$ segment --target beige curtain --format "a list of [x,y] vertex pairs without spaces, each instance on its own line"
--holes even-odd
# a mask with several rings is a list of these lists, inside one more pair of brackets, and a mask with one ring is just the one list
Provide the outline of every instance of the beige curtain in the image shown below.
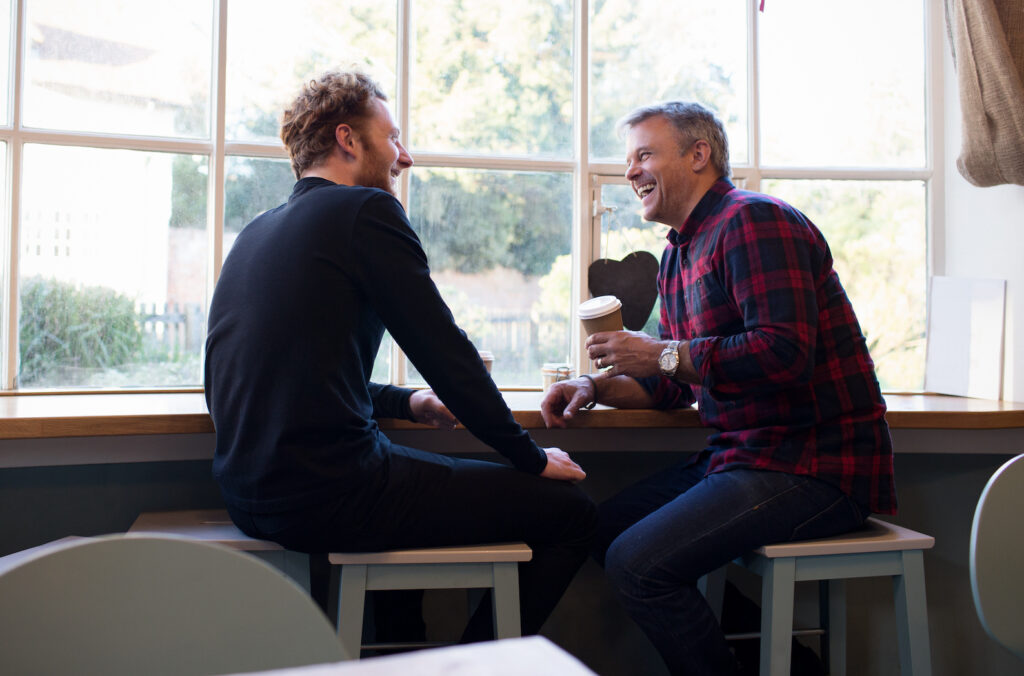
[[963,140],[957,166],[961,174],[973,184],[984,187],[1008,183],[1024,185],[1024,0],[945,0],[947,27],[957,72],[959,93],[963,118]]

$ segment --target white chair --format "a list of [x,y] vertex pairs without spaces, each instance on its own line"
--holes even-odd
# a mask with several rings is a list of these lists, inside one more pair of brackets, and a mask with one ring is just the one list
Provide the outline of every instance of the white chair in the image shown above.
[[1024,584],[1021,577],[1024,566],[1024,455],[1020,455],[1003,464],[988,481],[980,497],[973,520],[970,545],[970,576],[974,602],[979,619],[989,636],[1024,660]]
[[60,543],[41,548],[0,572],[0,673],[24,675],[125,674],[170,675],[211,674],[256,671],[340,660],[346,657],[329,621],[298,585],[267,564],[224,547],[171,537],[116,535]]

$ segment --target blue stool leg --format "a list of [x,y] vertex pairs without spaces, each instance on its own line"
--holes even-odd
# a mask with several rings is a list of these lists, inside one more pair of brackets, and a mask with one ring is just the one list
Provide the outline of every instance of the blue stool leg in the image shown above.
[[828,665],[830,676],[846,676],[846,649],[847,615],[845,583],[842,579],[828,580],[828,615],[827,619]]
[[495,562],[493,566],[493,577],[494,581],[493,594],[494,630],[496,639],[519,637],[522,631],[520,618],[518,578],[518,562]]
[[253,551],[248,553],[255,557],[260,559],[273,566],[292,579],[308,593],[310,592],[309,555],[304,553],[288,550],[273,550],[269,551]]
[[774,559],[768,559],[762,579],[761,641],[760,654],[760,676],[789,676],[790,671],[795,575],[795,559],[791,557],[781,557]]
[[341,573],[339,586],[338,617],[337,623],[339,639],[348,659],[357,661],[360,657],[367,578],[367,565],[347,564],[341,566]]
[[931,676],[930,649],[922,550],[909,550],[902,553],[903,575],[893,576],[893,584],[902,676]]

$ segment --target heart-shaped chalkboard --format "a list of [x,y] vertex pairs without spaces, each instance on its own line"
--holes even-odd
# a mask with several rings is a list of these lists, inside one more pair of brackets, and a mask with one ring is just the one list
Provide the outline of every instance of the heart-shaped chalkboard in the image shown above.
[[638,251],[629,254],[620,261],[608,259],[597,259],[589,267],[589,290],[593,296],[614,295],[622,302],[622,314],[624,327],[631,330],[641,330],[650,316],[658,294],[656,278],[659,270],[659,262],[650,252]]

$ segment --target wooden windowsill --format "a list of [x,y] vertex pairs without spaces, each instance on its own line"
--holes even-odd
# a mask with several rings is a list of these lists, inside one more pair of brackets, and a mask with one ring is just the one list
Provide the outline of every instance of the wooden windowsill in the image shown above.
[[[0,439],[23,439],[134,435],[197,434],[214,432],[202,392],[197,391],[176,392],[61,394],[12,394],[0,397]],[[978,430],[1024,428],[1024,403],[1005,402],[928,394],[886,395],[889,425],[894,429]],[[695,409],[667,411],[643,410],[622,410],[599,407],[580,414],[571,424],[572,428],[590,429],[599,428],[698,428],[702,427]],[[517,420],[527,429],[540,429],[544,427],[539,410],[541,392],[506,392],[505,397]],[[387,430],[428,430],[425,426],[401,420],[385,419],[380,421],[381,428]]]

